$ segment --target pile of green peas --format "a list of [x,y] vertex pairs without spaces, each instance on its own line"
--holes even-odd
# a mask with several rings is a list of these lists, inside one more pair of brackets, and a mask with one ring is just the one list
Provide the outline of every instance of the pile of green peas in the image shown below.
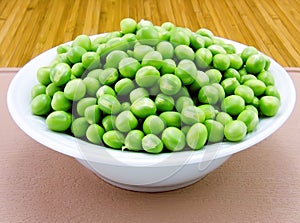
[[199,150],[209,143],[228,141],[237,142],[243,140],[247,133],[255,131],[261,117],[270,117],[275,116],[280,106],[280,95],[275,86],[274,78],[269,70],[271,60],[252,46],[248,46],[241,52],[236,52],[235,47],[214,36],[210,30],[203,28],[193,32],[187,28],[179,27],[168,21],[157,27],[149,20],[136,21],[130,18],[123,18],[120,23],[120,30],[100,35],[93,39],[86,35],[78,35],[71,44],[64,44],[57,47],[57,57],[47,66],[39,68],[36,75],[39,83],[31,89],[31,110],[33,114],[45,117],[45,122],[50,130],[66,133],[95,144],[117,149],[158,153],[170,151]]

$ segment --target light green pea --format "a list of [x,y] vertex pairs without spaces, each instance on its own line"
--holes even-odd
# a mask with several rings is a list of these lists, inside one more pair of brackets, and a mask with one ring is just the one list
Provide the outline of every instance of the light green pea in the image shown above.
[[75,101],[77,101],[81,99],[85,96],[86,92],[86,86],[82,79],[74,79],[70,81],[66,84],[66,85],[64,89],[64,93],[67,99]]
[[100,83],[97,79],[90,77],[85,77],[83,80],[84,83],[86,87],[86,93],[90,96],[96,96],[96,93],[100,87]]
[[166,41],[162,41],[158,43],[156,47],[156,50],[161,53],[161,54],[164,60],[165,59],[172,59],[174,56],[174,49],[173,45],[170,42]]
[[169,73],[173,73],[175,72],[176,64],[174,60],[172,59],[165,59],[164,61],[163,59],[162,65],[160,69],[161,74],[163,75]]
[[53,83],[57,86],[61,86],[65,84],[70,80],[71,76],[71,69],[69,65],[65,63],[58,63],[56,66],[51,69],[50,74],[50,78]]
[[195,53],[194,53],[193,49],[186,45],[178,45],[177,47],[176,45],[174,52],[175,52],[175,56],[176,56],[178,60],[188,59],[193,61],[195,57]]
[[213,64],[214,68],[215,68],[221,71],[226,71],[230,66],[230,59],[228,55],[226,54],[216,54],[213,58]]
[[186,106],[185,108],[184,106],[181,112],[181,119],[183,123],[190,125],[192,125],[196,123],[200,123],[204,122],[205,118],[205,114],[203,110],[195,106]]
[[208,47],[208,48],[214,56],[218,54],[222,54],[224,55],[228,53],[226,51],[221,45],[217,44],[213,44]]
[[178,65],[175,69],[175,75],[179,77],[183,84],[184,85],[189,85],[193,83],[194,79],[196,76],[198,71],[197,70],[196,66],[193,61],[186,59],[184,59],[180,61]]
[[249,86],[253,91],[255,96],[257,96],[257,97],[262,95],[263,94],[264,94],[266,87],[265,83],[263,81],[256,79],[251,79],[249,80],[245,82],[244,81],[244,85]]
[[145,26],[147,27],[143,27],[136,32],[136,36],[138,41],[142,44],[144,45],[155,46],[159,41],[159,35],[155,28],[151,26]]
[[162,112],[165,111],[169,111],[173,110],[175,102],[174,101],[173,97],[171,97],[171,96],[160,93],[155,97],[155,102],[154,100],[157,110]]
[[241,69],[243,65],[243,61],[240,55],[236,54],[228,54],[230,61],[230,68],[232,68],[237,70]]
[[90,50],[91,48],[91,41],[88,35],[83,34],[76,36],[76,37],[72,43],[72,47],[76,46],[80,46],[84,48],[86,50]]
[[239,82],[240,80],[240,74],[236,69],[232,68],[228,68],[224,73],[223,77],[224,79],[229,78],[236,78]]
[[158,116],[165,122],[166,126],[171,127],[175,127],[180,128],[181,126],[181,114],[179,112],[171,111],[167,111],[163,112]]
[[[73,64],[73,66],[71,68],[71,75],[76,76],[74,77],[80,78],[84,73],[86,69],[85,68],[81,62],[80,62]],[[98,79],[98,76],[97,77]]]
[[108,131],[116,129],[115,123],[116,121],[116,116],[112,115],[109,115],[105,116],[102,120],[102,126],[104,127],[105,131]]
[[104,134],[104,129],[100,126],[97,124],[92,124],[87,128],[86,132],[86,136],[89,141],[97,145],[103,144],[102,143],[102,138]]
[[224,112],[218,112],[216,116],[215,120],[219,122],[224,126],[228,123],[232,121],[233,119],[228,113]]
[[105,69],[101,72],[99,76],[99,80],[102,85],[111,85],[115,83],[117,82],[115,81],[117,81],[119,77],[119,73],[117,69],[115,68],[108,68],[106,69]]
[[214,105],[212,104],[216,104],[219,100],[219,93],[217,89],[217,88],[212,85],[204,85],[200,90],[198,94],[198,98],[199,102]]
[[94,69],[100,67],[101,63],[100,62],[100,58],[99,54],[98,54],[95,52],[87,52],[82,55],[82,64],[84,68],[89,69]]
[[239,85],[235,88],[234,93],[235,95],[239,95],[240,96],[244,99],[247,104],[249,104],[253,101],[254,97],[254,93],[252,89],[249,87],[245,85]]
[[144,66],[152,66],[156,68],[158,71],[161,67],[163,62],[163,58],[160,52],[156,51],[151,51],[149,52],[143,57],[141,65]]
[[130,101],[132,103],[137,100],[144,97],[149,97],[149,93],[148,93],[147,89],[143,88],[137,88],[133,90],[132,90],[129,95]]
[[98,98],[105,94],[109,94],[115,97],[116,97],[116,93],[113,88],[107,85],[104,85],[102,86],[98,89],[96,93],[96,97]]
[[68,99],[67,99],[62,91],[59,91],[54,94],[51,103],[51,108],[52,106],[53,110],[62,111],[67,111],[71,108],[72,104],[72,102]]
[[124,51],[119,50],[115,50],[111,52],[107,55],[106,60],[106,62],[104,66],[104,68],[116,68],[116,70],[119,66],[120,61],[125,58],[128,58],[127,52],[126,54]]
[[224,90],[226,95],[230,95],[234,93],[235,89],[240,85],[239,81],[234,77],[230,78],[228,78],[223,80],[221,83],[222,86]]
[[141,65],[140,65],[139,61],[131,57],[125,57],[127,58],[123,58],[119,63],[119,69],[120,75],[127,78],[131,78],[135,77],[136,72],[138,71]]
[[118,130],[122,132],[128,132],[136,128],[138,124],[138,120],[137,119],[130,110],[126,110],[124,111],[123,111],[116,116],[115,125]]
[[197,50],[195,54],[195,62],[198,68],[201,69],[205,69],[210,66],[211,62],[212,64],[213,55],[209,49],[205,48],[201,48]]
[[208,104],[204,104],[197,107],[199,108],[204,112],[205,116],[205,120],[211,119],[215,119],[217,111],[216,110],[214,107],[214,106]]
[[224,136],[224,128],[223,124],[217,121],[213,120],[206,120],[204,123],[207,129],[208,138],[208,142],[214,143],[221,142],[223,140]]
[[144,150],[149,153],[157,154],[162,152],[163,148],[163,143],[160,138],[153,134],[149,134],[145,136],[144,136],[142,140],[142,146],[143,150]]
[[212,84],[213,83],[218,83],[220,82],[222,78],[222,73],[218,70],[213,68],[211,69],[210,69],[206,71],[205,72],[205,73],[208,77],[209,78],[209,82]]
[[250,80],[256,80],[257,78],[257,77],[251,74],[244,74],[246,75],[241,75],[240,83],[243,84],[247,81]]
[[31,110],[32,114],[37,115],[47,115],[51,110],[51,100],[50,96],[49,96],[45,94],[41,94],[32,99],[30,106],[31,106]]
[[257,126],[259,122],[259,118],[257,113],[254,111],[249,109],[245,109],[245,110],[241,112],[237,118],[237,120],[243,121],[246,124],[247,128],[247,132],[252,132]]
[[209,84],[210,82],[209,78],[206,73],[202,71],[198,71],[196,76],[194,77],[194,81],[190,86],[191,91],[197,91],[204,86]]
[[197,50],[201,48],[204,48],[205,44],[205,40],[203,39],[201,35],[197,34],[193,34],[192,36],[191,34],[190,41],[190,45],[191,45],[193,49]]
[[116,82],[116,83],[114,87],[115,89],[115,93],[116,91],[117,95],[126,95],[130,94],[130,93],[135,87],[134,83],[131,79],[127,78],[123,78]]
[[51,68],[52,67],[40,67],[37,71],[37,75],[36,73],[37,79],[41,84],[46,85],[50,84],[51,82],[50,76]]
[[246,124],[242,121],[238,120],[234,120],[232,121],[227,123],[224,128],[224,134],[225,138],[229,141],[236,142],[240,141],[246,136],[247,132],[247,128]]
[[31,99],[35,98],[36,96],[42,94],[46,94],[46,86],[42,84],[37,84],[31,88]]
[[183,96],[179,97],[176,101],[176,102],[175,106],[177,111],[180,112],[182,111],[182,109],[188,106],[193,106],[194,104],[194,102],[190,97],[186,96]]
[[86,132],[89,125],[89,124],[86,119],[85,117],[79,117],[75,119],[72,122],[71,127],[71,131],[73,135],[77,138],[84,138],[82,137],[86,136]]
[[67,56],[68,60],[74,64],[80,62],[81,62],[82,55],[87,52],[87,50],[80,46],[74,46],[67,52]]
[[72,122],[72,115],[64,111],[53,111],[48,115],[46,119],[46,123],[49,129],[53,131],[62,132],[66,131],[70,127]]
[[138,86],[148,88],[146,87],[150,87],[157,83],[160,77],[160,72],[154,67],[150,66],[146,66],[141,68],[137,71],[135,79]]
[[53,83],[49,84],[46,88],[46,94],[50,96],[52,98],[55,92],[63,90],[64,89],[60,86],[57,86]]
[[137,23],[134,19],[130,18],[125,18],[121,20],[120,23],[121,32],[125,34],[130,33],[134,33],[136,31],[137,27]]
[[162,141],[163,143],[166,148],[167,149],[174,152],[183,150],[186,144],[185,136],[183,132],[179,129],[175,127],[167,127],[162,133],[162,137],[161,135]]
[[165,74],[159,79],[159,83],[160,91],[165,94],[168,95],[174,95],[178,93],[181,89],[182,85],[181,81],[176,75],[172,74]]
[[91,105],[87,107],[84,112],[84,116],[89,124],[94,124],[99,122],[101,117],[101,113],[100,109],[98,105]]
[[271,86],[275,85],[275,81],[274,77],[270,71],[263,71],[257,75],[258,80],[260,80],[264,82],[266,86],[270,86],[271,84]]
[[141,98],[133,102],[133,103],[131,106],[131,111],[136,117],[141,118],[146,118],[147,116],[156,114],[156,109],[157,111],[155,104],[150,98],[144,97],[145,98]]
[[269,85],[271,86],[267,86],[265,90],[265,95],[268,96],[274,96],[278,98],[280,101],[281,97],[280,94],[278,90],[275,86]]
[[146,134],[152,134],[159,135],[165,128],[165,124],[163,120],[158,116],[154,115],[151,115],[147,117],[143,123],[143,130],[145,133]]
[[155,50],[150,46],[146,45],[135,45],[133,52],[134,58],[139,61],[143,61],[142,60],[147,53]]
[[280,101],[277,97],[273,96],[264,96],[260,98],[259,107],[260,110],[263,115],[270,117],[275,116],[279,109],[280,105]]
[[142,140],[144,136],[144,135],[143,131],[136,129],[131,131],[126,135],[125,140],[125,144],[124,148],[133,151],[139,151],[143,150],[142,145]]
[[97,103],[97,99],[93,97],[85,97],[78,101],[77,106],[76,104],[76,109],[79,116],[84,116],[84,112],[87,107],[92,105],[96,105]]
[[125,139],[124,134],[117,130],[111,130],[106,132],[103,135],[103,142],[108,146],[114,149],[122,149],[123,144],[124,146]]
[[104,94],[98,98],[98,103],[99,107],[104,113],[109,114],[116,114],[120,112],[122,108],[122,107],[120,103],[117,98],[112,95],[108,94]]
[[243,111],[245,107],[245,103],[244,99],[240,96],[236,95],[230,95],[226,97],[225,98],[222,102],[221,107],[222,111],[226,112],[231,115],[238,115]]

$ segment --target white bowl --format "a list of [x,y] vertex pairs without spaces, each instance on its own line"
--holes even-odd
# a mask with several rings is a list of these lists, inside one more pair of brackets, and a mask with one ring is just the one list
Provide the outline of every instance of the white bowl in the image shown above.
[[[13,79],[9,87],[7,97],[8,108],[10,113],[14,120],[21,129],[36,141],[54,150],[66,155],[73,157],[104,180],[116,186],[129,190],[150,192],[165,191],[176,189],[189,185],[197,181],[224,163],[230,156],[247,148],[263,140],[279,129],[292,113],[296,99],[294,84],[285,69],[272,59],[270,69],[274,76],[276,82],[276,86],[281,95],[281,107],[275,117],[262,119],[259,124],[257,130],[247,135],[243,141],[236,143],[224,142],[205,146],[201,151],[187,151],[168,153],[155,155],[143,153],[137,153],[126,151],[116,150],[95,145],[79,140],[67,134],[49,131],[46,126],[44,119],[40,117],[32,115],[30,108],[30,93],[32,86],[38,83],[36,77],[36,72],[39,67],[49,65],[56,55],[56,48],[52,48],[36,57],[25,65],[16,75]],[[235,46],[238,52],[241,52],[245,45],[224,39],[225,42],[231,43]]]

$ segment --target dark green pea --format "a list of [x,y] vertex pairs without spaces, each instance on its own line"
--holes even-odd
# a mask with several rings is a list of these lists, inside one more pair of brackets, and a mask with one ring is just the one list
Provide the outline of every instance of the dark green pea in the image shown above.
[[201,69],[205,69],[209,67],[212,61],[213,57],[213,55],[209,49],[205,48],[201,48],[197,50],[195,54],[195,62],[198,68]]
[[152,66],[159,70],[161,67],[163,62],[163,58],[161,54],[159,53],[161,52],[155,51],[151,51],[149,52],[143,57],[141,65],[144,66]]
[[59,91],[54,94],[51,103],[51,108],[52,106],[53,110],[62,111],[67,111],[71,108],[72,104],[72,102],[66,98],[63,92],[61,91]]
[[182,81],[183,85],[189,85],[193,83],[195,76],[196,78],[197,72],[198,72],[196,67],[193,61],[186,59],[184,59],[180,61],[178,65],[175,69],[175,75],[178,76],[181,81]]
[[268,86],[267,86],[265,90],[265,95],[268,96],[274,96],[278,98],[280,101],[281,97],[280,94],[278,90],[275,86],[270,86],[272,85]]
[[259,122],[259,118],[257,113],[255,111],[248,109],[246,109],[240,113],[237,118],[237,120],[243,121],[246,124],[247,128],[247,132],[252,132],[257,126]]
[[160,69],[161,74],[163,75],[169,73],[173,73],[175,72],[176,64],[174,60],[172,59],[165,59],[164,61],[163,59],[162,65]]
[[49,67],[42,67],[38,69],[37,72],[36,77],[37,75],[37,79],[41,84],[46,85],[50,84],[51,82],[50,76],[51,68]]
[[216,104],[219,100],[219,93],[217,89],[217,88],[212,85],[205,85],[205,86],[201,88],[198,94],[198,98],[199,102],[203,103],[212,104]]
[[151,87],[158,82],[158,81],[160,77],[160,72],[154,67],[150,66],[146,66],[141,68],[137,71],[135,78],[136,82],[138,86],[148,88],[146,87]]
[[124,148],[125,148],[132,151],[138,151],[143,150],[142,145],[142,140],[144,136],[144,135],[143,131],[135,129],[135,130],[130,131],[126,136],[125,139],[125,144]]
[[123,78],[116,82],[116,83],[114,87],[115,89],[115,93],[116,91],[117,95],[126,95],[130,94],[131,91],[135,88],[134,83],[131,79],[127,78]]
[[165,94],[168,95],[173,95],[177,94],[180,90],[182,86],[181,80],[175,75],[173,74],[165,74],[159,79],[159,83],[160,91]]
[[115,123],[116,121],[116,116],[110,115],[105,116],[102,120],[102,126],[104,127],[105,131],[108,131],[116,129]]
[[57,86],[61,86],[65,84],[70,80],[71,76],[71,69],[69,65],[65,63],[58,63],[56,66],[51,69],[50,74],[50,78],[53,83]]
[[99,107],[104,113],[109,114],[116,114],[120,112],[122,108],[122,107],[120,103],[117,98],[109,94],[104,94],[98,98],[98,103]]
[[108,146],[114,149],[122,149],[122,147],[124,144],[125,138],[123,134],[119,131],[115,130],[111,130],[106,132],[103,134],[103,142]]
[[101,113],[100,109],[98,105],[91,105],[87,107],[84,112],[84,116],[88,122],[90,124],[94,124],[99,122],[101,117]]
[[63,88],[59,86],[57,86],[53,83],[49,84],[46,88],[46,94],[50,96],[52,98],[55,92],[63,90]]
[[118,70],[114,68],[108,68],[104,70],[100,73],[99,78],[99,80],[102,85],[110,85],[114,84],[118,80],[119,76]]
[[[86,69],[85,68],[81,62],[77,62],[79,63],[75,63],[71,68],[71,75],[73,75],[78,78],[80,78],[84,73]],[[98,79],[98,76],[97,77]]]
[[208,76],[210,84],[211,83],[218,83],[220,82],[222,78],[222,73],[218,70],[213,68],[211,69],[210,69],[206,71],[205,72],[206,75]]
[[139,118],[144,118],[150,115],[152,115],[156,114],[156,110],[157,110],[154,102],[149,98],[143,97],[145,98],[141,98],[133,102],[133,103],[131,106],[131,112],[136,116]]
[[216,116],[215,120],[219,122],[224,126],[228,123],[232,121],[233,119],[228,113],[224,112],[218,112]]
[[214,106],[208,104],[204,104],[197,107],[199,108],[204,112],[205,116],[205,120],[211,119],[215,119],[216,114],[217,112],[215,108],[214,107]]
[[100,87],[100,83],[97,79],[90,77],[85,77],[83,80],[84,83],[86,87],[86,93],[90,96],[96,96],[96,93]]
[[147,117],[143,123],[143,130],[145,133],[146,134],[152,134],[159,135],[165,128],[165,124],[163,120],[158,116],[154,115],[151,115]]
[[124,51],[119,50],[115,50],[111,52],[107,55],[106,60],[106,62],[104,66],[104,68],[109,68],[109,67],[118,69],[119,68],[119,64],[122,59],[127,58],[128,58],[127,52],[126,54]]
[[184,106],[181,112],[181,119],[183,123],[190,125],[197,123],[201,123],[204,122],[205,118],[205,114],[203,110],[195,106],[186,106],[185,108]]
[[51,97],[46,94],[40,94],[33,98],[30,105],[31,106],[31,110],[32,114],[37,115],[46,115],[50,112],[51,108]]
[[126,57],[128,58],[123,58],[119,63],[119,71],[121,75],[122,76],[128,78],[132,78],[134,77],[136,73],[139,69],[141,65],[140,65],[139,61],[131,57]]
[[102,143],[102,138],[104,134],[104,129],[100,126],[97,124],[92,124],[87,128],[86,132],[86,136],[89,141],[97,145],[103,144]]
[[236,142],[240,141],[246,136],[247,132],[247,128],[246,124],[242,121],[238,120],[233,120],[225,125],[224,130],[224,134],[225,138],[229,141]]
[[34,86],[31,88],[31,99],[32,99],[38,95],[42,94],[46,94],[46,86],[42,84],[38,84]]
[[116,97],[116,93],[113,88],[107,85],[104,85],[102,86],[98,89],[96,93],[96,97],[98,98],[105,94],[109,94],[115,97]]
[[174,152],[183,150],[186,144],[185,140],[185,136],[183,132],[179,129],[175,127],[167,127],[162,133],[162,137],[161,135],[162,141],[163,143],[166,148],[167,149]]
[[233,78],[229,78],[225,79],[221,82],[221,84],[224,90],[226,95],[230,95],[234,93],[235,90],[240,84],[236,78],[234,76]]
[[144,136],[142,140],[142,147],[146,152],[150,153],[157,154],[161,152],[162,152],[163,148],[163,143],[160,138],[153,134],[149,134],[145,136]]
[[275,85],[275,80],[271,72],[269,71],[262,71],[262,72],[258,74],[257,78],[259,79],[257,80],[260,80],[265,83],[266,86],[270,86],[271,84],[271,86]]
[[173,98],[171,96],[160,93],[155,97],[155,104],[158,111],[169,111],[173,110],[174,106],[175,103]]
[[137,100],[144,97],[149,97],[149,93],[148,93],[147,89],[143,88],[137,88],[133,90],[132,90],[129,95],[130,101],[132,103]]
[[64,93],[67,99],[68,98],[70,100],[77,101],[81,99],[85,96],[86,92],[86,86],[82,79],[72,79],[74,80],[70,80],[66,85],[64,89]]
[[170,42],[166,41],[162,41],[158,43],[156,47],[156,50],[161,53],[161,54],[164,60],[165,59],[172,59],[174,55],[174,48],[172,44]]
[[77,138],[84,138],[82,137],[86,136],[86,132],[89,125],[89,124],[85,118],[86,117],[81,117],[74,119],[72,122],[71,127],[71,131],[73,135]]
[[163,112],[158,116],[165,122],[166,126],[171,127],[175,127],[180,128],[181,126],[181,114],[179,112],[171,111],[167,111]]
[[207,138],[208,142],[215,143],[223,141],[224,135],[224,128],[223,124],[215,120],[206,120],[204,123],[207,129],[207,133],[208,137]]
[[222,111],[224,111],[231,115],[238,115],[243,111],[245,107],[245,103],[244,99],[240,96],[236,95],[228,95],[222,102],[221,107]]
[[125,110],[118,114],[116,118],[115,125],[118,130],[122,132],[128,132],[136,128],[138,124],[138,120],[137,119],[130,110]]
[[234,94],[237,95],[241,96],[245,101],[248,105],[249,104],[253,101],[254,97],[254,93],[252,89],[249,87],[245,85],[240,85],[236,87],[234,91]]
[[64,111],[54,111],[48,115],[46,119],[46,123],[49,129],[53,131],[62,132],[66,131],[70,127],[72,122],[72,115]]

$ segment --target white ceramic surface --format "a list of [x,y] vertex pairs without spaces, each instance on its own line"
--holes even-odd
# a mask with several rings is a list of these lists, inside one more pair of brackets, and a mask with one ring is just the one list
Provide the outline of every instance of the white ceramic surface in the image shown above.
[[[54,58],[56,54],[56,48],[52,48],[28,62],[16,75],[13,79],[9,87],[7,97],[7,102],[9,111],[14,120],[21,129],[36,141],[52,149],[61,153],[75,158],[82,164],[94,172],[105,181],[122,188],[138,191],[146,191],[151,192],[172,190],[189,185],[197,181],[223,163],[233,154],[243,150],[263,140],[277,130],[288,118],[292,112],[295,104],[296,96],[294,85],[291,79],[285,69],[272,59],[270,70],[273,74],[275,78],[277,88],[281,95],[281,106],[276,116],[274,117],[261,120],[256,131],[247,135],[243,142],[235,143],[224,142],[205,146],[205,148],[199,151],[187,151],[181,152],[160,154],[156,155],[115,150],[94,145],[84,142],[64,133],[56,133],[48,130],[46,126],[43,118],[31,114],[30,107],[30,93],[32,86],[38,83],[36,79],[36,72],[39,67],[48,65]],[[245,46],[245,45],[224,39],[225,41],[233,44],[239,53]]]

